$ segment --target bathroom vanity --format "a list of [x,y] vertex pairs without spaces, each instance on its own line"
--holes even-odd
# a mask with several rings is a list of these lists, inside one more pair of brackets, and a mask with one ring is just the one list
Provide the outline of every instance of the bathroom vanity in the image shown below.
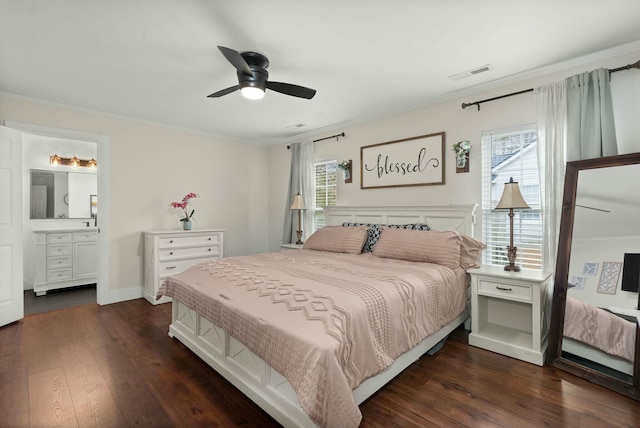
[[98,228],[87,227],[74,229],[55,229],[34,231],[35,239],[35,276],[33,289],[37,296],[46,295],[47,291],[57,289],[97,283],[97,246]]

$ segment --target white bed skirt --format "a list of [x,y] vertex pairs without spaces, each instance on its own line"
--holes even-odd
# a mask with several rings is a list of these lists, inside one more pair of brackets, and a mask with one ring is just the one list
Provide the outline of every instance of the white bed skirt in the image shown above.
[[[169,329],[169,336],[179,340],[243,393],[285,427],[315,427],[316,425],[301,408],[294,390],[286,379],[243,345],[220,328],[191,309],[175,298],[172,303],[172,323]],[[398,358],[388,369],[365,381],[353,391],[356,402],[360,404],[446,337],[470,316],[466,309],[463,313],[443,328],[422,341],[415,347]]]

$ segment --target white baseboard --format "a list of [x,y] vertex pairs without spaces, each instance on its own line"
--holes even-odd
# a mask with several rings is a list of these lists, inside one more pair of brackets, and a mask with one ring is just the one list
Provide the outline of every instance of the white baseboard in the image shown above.
[[136,299],[143,297],[143,288],[141,285],[140,287],[136,287],[118,290],[110,290],[103,294],[104,299],[100,299],[99,304],[103,305],[121,302]]

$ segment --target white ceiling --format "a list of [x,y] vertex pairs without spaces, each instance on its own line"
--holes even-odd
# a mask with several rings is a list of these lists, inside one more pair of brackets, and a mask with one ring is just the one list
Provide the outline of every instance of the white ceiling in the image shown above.
[[[526,71],[563,62],[640,39],[640,1],[636,0],[406,0],[402,1],[346,0],[307,1],[279,0],[214,1],[210,0],[0,0],[0,88],[2,92],[179,127],[261,144],[280,143],[284,139],[420,107]],[[235,70],[217,50],[217,44],[241,51],[258,51],[270,59],[270,79],[315,88],[318,94],[310,101],[269,91],[261,101],[247,101],[237,92],[215,100],[205,97],[213,92],[237,84]],[[455,81],[447,77],[487,64],[492,64],[492,71]]]

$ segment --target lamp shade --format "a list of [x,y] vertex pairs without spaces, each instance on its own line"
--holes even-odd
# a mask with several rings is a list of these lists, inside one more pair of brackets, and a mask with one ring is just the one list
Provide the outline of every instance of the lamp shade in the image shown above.
[[294,197],[293,202],[290,209],[293,210],[298,210],[305,209],[304,203],[301,194],[298,192]]
[[510,182],[506,183],[504,189],[502,196],[498,204],[494,209],[526,209],[530,208],[523,198],[518,185],[518,182],[514,182],[512,177],[510,178]]

